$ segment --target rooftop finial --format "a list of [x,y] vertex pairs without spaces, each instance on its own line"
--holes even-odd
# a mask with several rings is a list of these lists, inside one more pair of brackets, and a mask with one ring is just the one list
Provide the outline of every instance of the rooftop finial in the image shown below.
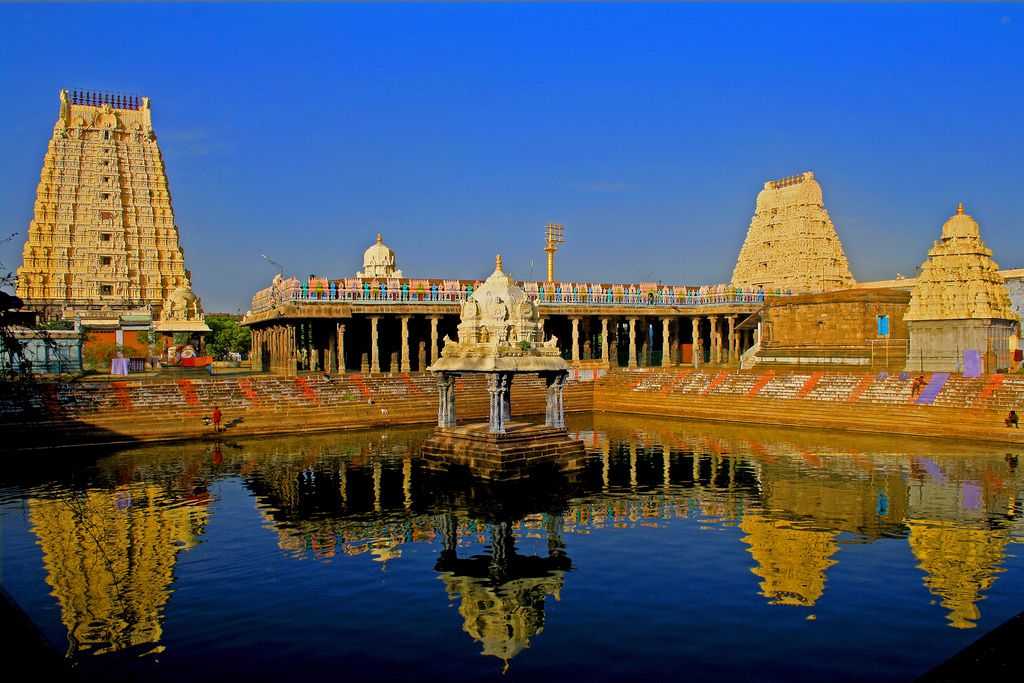
[[964,206],[962,202],[958,202],[957,208],[956,211],[957,215],[963,215],[964,213]]
[[503,257],[500,254],[496,255],[496,271],[501,272],[502,272],[503,263],[502,258]]
[[382,243],[382,235],[379,231],[376,235],[376,242],[378,243]]

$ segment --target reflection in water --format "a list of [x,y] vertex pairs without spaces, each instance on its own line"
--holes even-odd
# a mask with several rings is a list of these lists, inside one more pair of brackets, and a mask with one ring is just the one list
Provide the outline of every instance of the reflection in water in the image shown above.
[[28,506],[32,528],[42,549],[48,584],[60,606],[63,623],[67,629],[69,652],[79,651],[97,654],[137,648],[144,654],[161,651],[162,613],[170,594],[177,554],[194,546],[206,523],[205,495],[178,501],[169,499],[162,489],[149,483],[132,483],[108,491],[95,489],[80,493],[70,493],[59,499],[29,499]]
[[[926,455],[933,444],[865,438],[840,440],[832,436],[595,416],[592,430],[582,434],[593,457],[586,470],[570,478],[551,472],[527,482],[485,484],[459,471],[442,474],[417,466],[418,445],[430,432],[418,429],[258,440],[208,449],[200,445],[140,449],[97,460],[85,490],[48,479],[26,489],[31,527],[42,550],[46,575],[68,633],[69,652],[161,651],[163,610],[170,596],[178,554],[194,546],[208,523],[204,483],[240,478],[281,552],[290,559],[337,563],[362,554],[378,563],[399,562],[412,543],[436,548],[435,572],[461,619],[463,631],[487,654],[508,662],[532,643],[545,625],[545,604],[575,580],[567,546],[616,529],[660,529],[678,525],[726,529],[738,527],[737,537],[749,554],[750,594],[770,605],[812,608],[826,595],[828,571],[858,544],[905,538],[927,589],[942,606],[951,627],[972,629],[981,617],[978,605],[1003,570],[1007,543],[1021,540],[1021,478],[1014,459],[981,454]],[[644,554],[648,545],[634,545],[630,552]],[[629,533],[617,542],[631,544]]]
[[760,584],[761,594],[773,605],[813,606],[824,593],[826,570],[837,562],[831,558],[838,550],[835,532],[823,531],[794,527],[791,521],[767,518],[757,513],[747,513],[739,526],[747,534],[742,540],[750,546],[750,552],[756,564],[752,571],[763,580]]
[[450,601],[459,598],[459,613],[463,620],[463,630],[484,647],[481,653],[502,659],[507,670],[510,659],[530,645],[530,639],[543,630],[545,600],[549,595],[558,600],[566,572],[571,569],[571,562],[566,555],[556,519],[550,516],[544,517],[547,546],[547,556],[521,555],[516,552],[515,539],[507,522],[499,522],[489,526],[490,552],[466,558],[458,558],[457,517],[446,515],[442,519],[443,549],[435,568],[444,584]]

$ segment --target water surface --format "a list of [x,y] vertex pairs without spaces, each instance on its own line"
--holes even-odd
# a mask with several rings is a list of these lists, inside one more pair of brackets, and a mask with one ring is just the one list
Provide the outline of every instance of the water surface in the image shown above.
[[184,444],[81,454],[8,454],[0,489],[1,581],[54,647],[95,680],[282,680],[310,676],[364,680],[635,680],[641,678],[703,680],[909,680],[1024,609],[1022,478],[1015,454],[943,443],[595,416],[570,421],[593,455],[585,472],[572,478],[550,474],[522,484],[487,485],[461,472],[434,472],[416,457],[426,428]]

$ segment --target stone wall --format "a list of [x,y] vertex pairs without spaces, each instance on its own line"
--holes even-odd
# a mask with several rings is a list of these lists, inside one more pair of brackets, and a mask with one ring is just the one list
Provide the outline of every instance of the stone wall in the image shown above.
[[863,346],[870,340],[879,339],[878,316],[889,316],[889,339],[908,339],[907,327],[903,319],[910,296],[908,292],[900,290],[845,290],[821,295],[807,295],[788,298],[770,299],[762,313],[763,325],[762,346]]

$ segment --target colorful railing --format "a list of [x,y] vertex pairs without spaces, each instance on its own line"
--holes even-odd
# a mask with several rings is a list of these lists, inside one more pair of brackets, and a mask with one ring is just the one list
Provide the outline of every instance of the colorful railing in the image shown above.
[[[762,304],[767,293],[763,292],[733,288],[710,288],[711,291],[692,290],[685,293],[674,291],[622,291],[608,290],[601,292],[576,291],[567,293],[560,291],[526,290],[531,299],[543,305],[632,306],[640,308],[666,306],[693,307],[724,305]],[[368,284],[360,288],[312,288],[301,286],[276,291],[276,296],[265,290],[253,298],[252,313],[260,312],[284,303],[335,303],[379,304],[386,303],[449,304],[465,302],[472,294],[474,288],[470,285],[456,291],[437,288],[418,290],[404,286],[394,287]],[[784,296],[792,293],[779,291],[768,293],[772,296]]]

